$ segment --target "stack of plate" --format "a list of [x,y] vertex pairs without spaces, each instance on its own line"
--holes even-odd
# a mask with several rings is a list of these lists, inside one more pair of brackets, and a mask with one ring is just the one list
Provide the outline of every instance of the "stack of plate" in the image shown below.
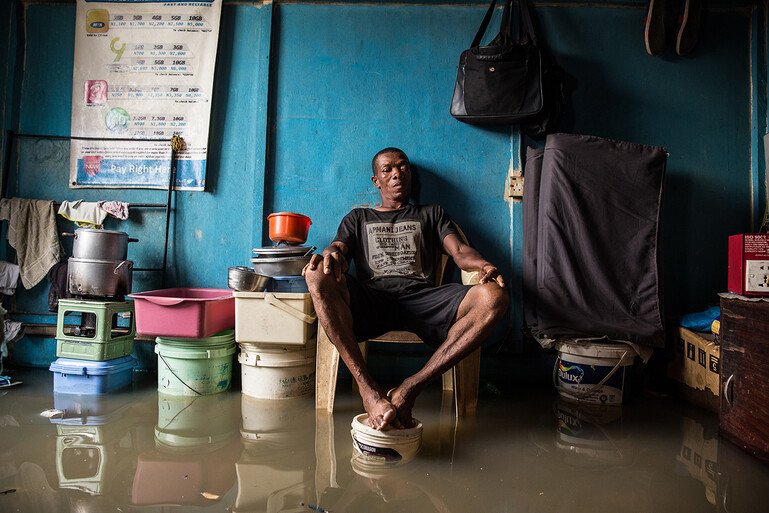
[[253,270],[258,274],[273,278],[268,285],[268,290],[275,292],[307,292],[307,288],[302,276],[302,270],[310,260],[313,253],[317,248],[314,246],[280,245],[270,246],[253,249],[254,256],[251,260]]

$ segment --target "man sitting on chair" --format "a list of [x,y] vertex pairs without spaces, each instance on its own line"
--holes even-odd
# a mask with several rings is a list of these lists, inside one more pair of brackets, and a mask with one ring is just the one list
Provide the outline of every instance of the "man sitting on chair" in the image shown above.
[[[319,255],[314,255],[303,271],[321,324],[357,383],[371,427],[381,430],[389,425],[397,428],[413,426],[412,411],[416,398],[429,380],[441,375],[475,350],[509,308],[509,297],[498,269],[465,243],[458,229],[439,205],[414,205],[409,202],[412,176],[408,157],[401,149],[385,148],[377,153],[372,160],[373,182],[380,192],[381,206],[377,208],[356,208],[344,217],[333,242]],[[385,394],[371,377],[358,343],[392,330],[409,330],[436,349],[422,369]],[[469,286],[456,283],[436,285],[435,257],[441,250],[452,257],[458,267],[469,272],[478,271],[479,285]],[[357,279],[347,274],[348,262],[354,259]]]

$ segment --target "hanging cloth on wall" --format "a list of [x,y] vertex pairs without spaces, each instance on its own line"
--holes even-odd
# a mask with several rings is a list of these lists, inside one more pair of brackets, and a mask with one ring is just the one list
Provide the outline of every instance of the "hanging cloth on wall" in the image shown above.
[[[536,261],[524,263],[524,294],[526,321],[537,339],[604,337],[657,347],[664,347],[663,304],[661,280],[660,237],[661,200],[667,155],[661,148],[580,135],[556,134],[548,136],[542,158],[538,194],[533,198],[527,189],[529,200],[538,202],[536,210],[536,238],[532,240],[530,229],[524,228],[524,255],[529,256],[532,244],[536,245]],[[535,210],[525,205],[526,223],[531,223]],[[532,264],[535,268],[536,283],[532,282]]]
[[129,215],[129,203],[118,201],[101,201],[97,202],[98,206],[105,211],[110,215],[118,219],[123,220],[128,219]]
[[18,265],[8,262],[0,261],[0,293],[7,295],[13,295],[18,284],[20,273]]
[[32,288],[44,278],[51,267],[62,258],[63,253],[58,236],[53,201],[16,198],[2,198],[0,202],[0,219],[9,221],[7,237],[9,244],[15,249],[22,283],[26,289]]
[[77,226],[88,228],[101,228],[108,214],[106,210],[102,209],[97,202],[86,202],[82,200],[78,200],[73,202],[69,201],[62,201],[58,211],[58,214],[67,219],[76,223]]
[[[523,239],[523,247],[524,255],[522,265],[522,275],[524,318],[526,324],[530,327],[532,331],[536,331],[537,257],[538,202],[544,149],[527,148],[524,171],[525,175],[525,186],[526,192],[523,197],[522,216],[524,234]],[[545,347],[551,347],[552,343]]]

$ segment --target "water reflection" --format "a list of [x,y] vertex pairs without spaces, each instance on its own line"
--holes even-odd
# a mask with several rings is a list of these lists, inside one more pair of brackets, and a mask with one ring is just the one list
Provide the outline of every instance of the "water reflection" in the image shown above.
[[356,448],[354,438],[350,436],[353,415],[336,413],[336,418],[320,411],[316,415],[316,503],[306,505],[315,511],[346,512],[408,511],[448,513],[465,510],[456,508],[458,502],[446,498],[453,496],[452,484],[440,479],[441,472],[436,470],[436,466],[451,465],[455,451],[456,432],[458,424],[451,411],[452,399],[450,395],[442,398],[442,409],[427,416],[430,420],[424,423],[423,446],[416,458],[390,461],[386,458],[367,455]]
[[[36,390],[32,378],[0,399],[0,493],[0,511],[45,512],[162,511],[208,507],[207,511],[323,513],[366,512],[566,511],[580,513],[661,511],[748,513],[767,511],[763,494],[769,487],[769,467],[718,436],[718,419],[708,412],[664,398],[652,398],[616,408],[580,407],[543,394],[522,398],[485,398],[476,418],[456,420],[451,409],[442,409],[439,391],[425,391],[416,413],[424,425],[423,447],[414,460],[394,466],[357,457],[350,436],[350,423],[361,407],[352,393],[341,392],[336,413],[315,412],[313,400],[259,401],[235,392],[196,398],[159,395],[154,388],[104,396],[52,396],[49,380]],[[56,407],[63,412],[50,420],[39,412]]]
[[557,425],[554,442],[565,463],[578,467],[587,468],[630,464],[635,456],[636,448],[629,431],[623,428],[622,419],[622,408],[616,406],[596,405],[579,405],[559,400],[553,406]]
[[239,418],[238,403],[216,395],[191,397],[166,395],[158,393],[158,407],[157,424],[155,428],[155,448],[142,452],[138,457],[131,495],[133,505],[170,505],[201,506],[216,503],[235,484],[235,471],[234,464],[242,450],[236,436]]
[[680,451],[676,457],[677,469],[681,473],[685,472],[691,477],[704,484],[704,494],[709,504],[716,505],[718,462],[718,452],[719,442],[717,438],[717,426],[712,421],[705,425],[690,417],[682,416],[681,423],[682,441]]
[[53,418],[49,421],[56,426],[56,466],[59,488],[75,490],[94,496],[107,494],[124,499],[129,495],[130,481],[136,456],[139,450],[133,431],[142,416],[135,414],[131,394],[90,395],[54,394],[54,408],[62,412],[62,416]]
[[313,471],[315,456],[315,434],[314,399],[299,398],[279,400],[258,400],[243,394],[241,401],[242,423],[240,431],[243,451],[235,466],[238,480],[238,493],[233,512],[264,512],[268,513],[309,511],[304,505],[310,496],[313,483]]

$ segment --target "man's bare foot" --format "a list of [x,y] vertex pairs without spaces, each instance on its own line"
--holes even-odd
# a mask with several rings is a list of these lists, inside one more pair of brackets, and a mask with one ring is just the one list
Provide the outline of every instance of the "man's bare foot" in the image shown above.
[[381,430],[390,425],[396,428],[400,426],[397,416],[397,411],[393,404],[379,393],[374,392],[366,395],[361,394],[365,411],[368,415],[368,422],[369,426],[377,430]]
[[417,425],[412,416],[412,412],[418,392],[412,388],[408,387],[405,381],[399,386],[389,391],[387,395],[392,405],[397,410],[397,417],[400,423],[403,428],[410,428]]

